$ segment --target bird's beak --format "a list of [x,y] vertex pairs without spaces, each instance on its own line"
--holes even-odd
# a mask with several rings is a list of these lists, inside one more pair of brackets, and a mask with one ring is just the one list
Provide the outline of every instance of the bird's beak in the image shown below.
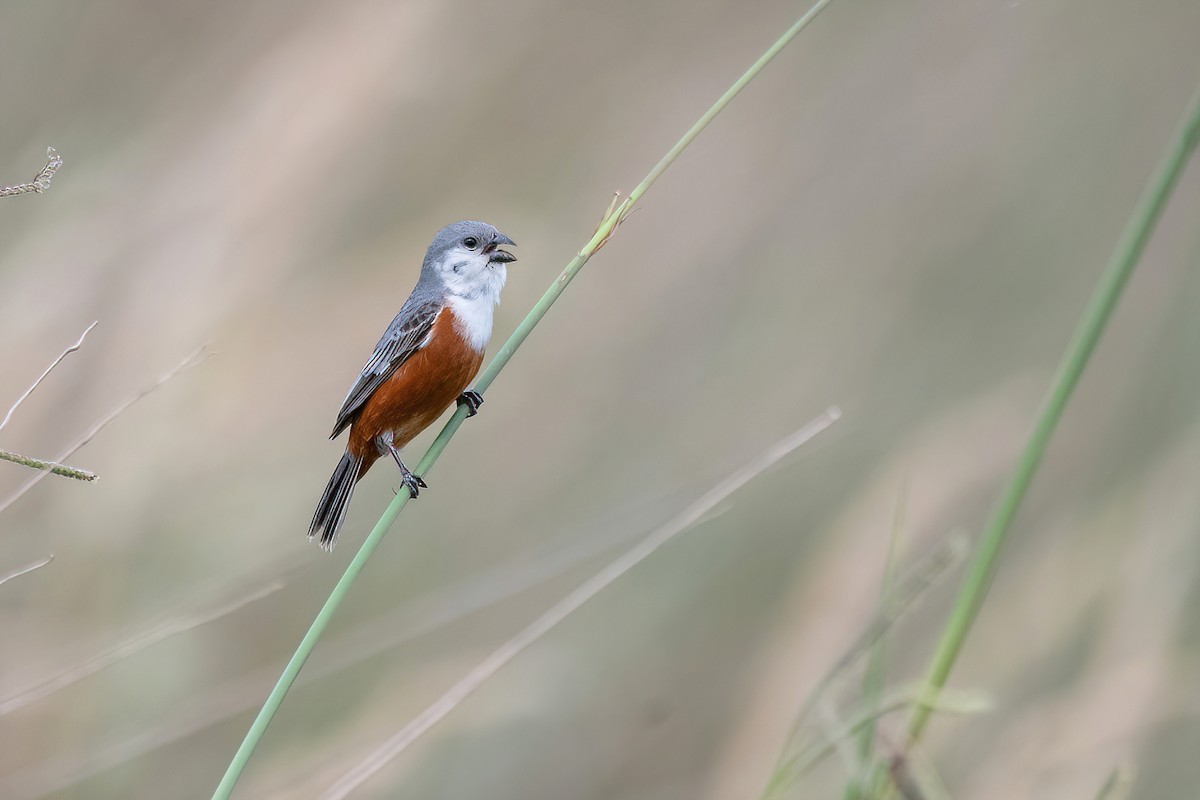
[[498,232],[489,248],[490,253],[489,263],[511,263],[517,260],[515,256],[504,250],[497,249],[499,245],[511,245],[515,246],[515,242],[507,236]]

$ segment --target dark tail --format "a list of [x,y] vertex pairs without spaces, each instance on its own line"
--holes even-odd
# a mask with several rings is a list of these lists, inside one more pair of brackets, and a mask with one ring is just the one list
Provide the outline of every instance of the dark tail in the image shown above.
[[332,550],[339,530],[343,523],[356,484],[362,470],[363,458],[352,456],[348,450],[337,465],[320,499],[309,529],[309,538],[314,539],[320,531],[320,546],[327,551]]

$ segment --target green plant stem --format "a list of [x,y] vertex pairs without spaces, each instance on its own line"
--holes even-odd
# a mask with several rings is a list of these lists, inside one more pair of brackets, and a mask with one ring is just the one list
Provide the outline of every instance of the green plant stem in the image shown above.
[[[618,207],[606,215],[589,241],[569,263],[500,349],[476,382],[475,390],[482,393],[489,387],[530,333],[594,253],[599,250],[633,209],[633,205],[716,115],[832,0],[820,0],[758,59],[671,149]],[[353,583],[410,497],[409,492],[401,491],[389,505],[348,566],[297,648],[246,735],[213,795],[214,800],[228,799],[254,750],[322,633]],[[427,475],[466,417],[466,406],[459,406],[417,465],[416,474]]]
[[1115,767],[1095,797],[1095,800],[1125,800],[1129,797],[1136,774],[1133,764],[1127,761]]
[[88,471],[53,462],[30,457],[4,450],[0,450],[0,460],[6,461],[39,470],[48,471],[52,474],[67,477],[86,482],[91,482],[97,480],[97,474]]
[[1184,122],[1130,220],[1080,320],[1053,379],[1030,436],[991,517],[972,560],[928,670],[922,703],[917,704],[909,723],[908,736],[913,743],[919,739],[931,716],[931,701],[943,687],[983,603],[994,575],[1001,547],[1064,410],[1128,280],[1143,251],[1188,160],[1200,140],[1200,92],[1193,99]]
[[[919,699],[921,687],[910,687],[891,691],[883,694],[869,704],[853,710],[848,721],[841,723],[840,727],[831,731],[822,740],[798,754],[792,768],[797,775],[804,775],[837,749],[838,743],[856,735],[869,726],[873,729],[877,721],[894,712],[914,705]],[[970,715],[981,714],[991,710],[992,705],[989,699],[969,692],[952,698],[948,693],[935,701],[937,709],[940,713]]]
[[[880,589],[879,607],[876,618],[882,619],[887,618],[902,552],[907,498],[907,483],[901,487],[894,512],[891,531]],[[863,679],[862,693],[864,705],[869,713],[882,700],[886,682],[886,636],[880,635],[871,646]],[[871,721],[858,732],[858,762],[864,766],[848,782],[843,795],[844,800],[860,800],[864,793],[864,788],[873,775],[871,764],[873,759],[876,728],[873,715]]]

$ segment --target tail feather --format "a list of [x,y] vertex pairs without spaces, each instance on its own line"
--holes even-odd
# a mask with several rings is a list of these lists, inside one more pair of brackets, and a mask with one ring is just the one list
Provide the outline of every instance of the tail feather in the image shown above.
[[363,471],[363,459],[352,455],[348,450],[342,457],[334,471],[319,501],[309,529],[309,538],[313,540],[320,532],[320,546],[327,551],[332,549],[336,541],[338,532],[344,521],[353,492],[358,479]]

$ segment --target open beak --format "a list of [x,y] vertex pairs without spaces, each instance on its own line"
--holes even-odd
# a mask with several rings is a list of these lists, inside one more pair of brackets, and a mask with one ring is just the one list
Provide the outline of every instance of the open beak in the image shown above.
[[498,245],[511,245],[515,246],[515,242],[510,238],[504,234],[498,233],[491,244],[486,248],[490,254],[489,263],[511,263],[517,261],[516,257],[507,251],[498,249]]

